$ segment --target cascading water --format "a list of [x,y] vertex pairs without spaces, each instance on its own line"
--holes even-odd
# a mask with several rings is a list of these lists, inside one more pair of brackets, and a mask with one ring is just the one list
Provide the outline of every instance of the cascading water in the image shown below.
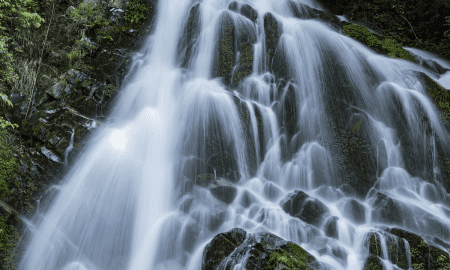
[[[368,252],[364,245],[366,234],[379,230],[379,225],[390,224],[445,240],[450,239],[450,197],[438,180],[442,170],[436,160],[438,151],[447,152],[450,137],[442,119],[427,94],[419,72],[426,74],[446,88],[450,88],[449,78],[440,78],[417,64],[379,55],[312,16],[309,7],[322,9],[314,0],[197,0],[159,0],[155,32],[147,39],[147,45],[136,58],[108,122],[100,126],[60,186],[60,190],[45,215],[37,214],[30,228],[33,236],[20,264],[20,269],[46,270],[201,269],[204,247],[217,234],[238,227],[251,233],[269,232],[300,245],[325,265],[339,269],[362,269]],[[300,190],[324,203],[328,209],[321,217],[305,221],[288,214],[282,205],[294,190]],[[398,241],[379,234],[382,244],[380,257],[387,269],[394,269],[386,249],[386,241]],[[430,58],[425,52],[410,48],[412,54]],[[341,248],[341,257],[323,248]],[[349,160],[357,165],[347,169]],[[450,70],[450,64],[442,62],[442,66]],[[364,173],[352,172],[356,168]]]

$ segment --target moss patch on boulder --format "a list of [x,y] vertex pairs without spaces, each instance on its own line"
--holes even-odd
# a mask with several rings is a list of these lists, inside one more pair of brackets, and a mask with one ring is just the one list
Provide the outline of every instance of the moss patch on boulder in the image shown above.
[[400,46],[396,40],[389,38],[383,38],[379,36],[378,37],[373,33],[369,31],[364,25],[347,24],[344,23],[343,29],[343,33],[348,36],[361,42],[370,47],[379,53],[386,54],[393,58],[408,60],[412,62],[417,63],[413,56],[410,55],[409,52],[404,49]]

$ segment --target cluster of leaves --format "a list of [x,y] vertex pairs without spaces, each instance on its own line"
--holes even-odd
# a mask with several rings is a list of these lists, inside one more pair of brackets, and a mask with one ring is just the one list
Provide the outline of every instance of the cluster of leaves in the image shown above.
[[447,270],[450,269],[450,264],[446,262],[448,261],[446,257],[444,255],[440,255],[437,259],[436,261],[441,269],[443,270]]
[[17,40],[13,37],[16,37],[18,32],[22,31],[24,29],[38,29],[45,20],[36,12],[37,9],[35,0],[2,0],[0,3],[0,82],[6,83],[10,83],[13,81],[18,79],[18,77],[14,70],[12,64],[15,60],[11,49],[14,48],[20,52],[21,50],[19,46],[17,46]]
[[[8,121],[4,119],[0,115],[0,125],[1,129],[3,129],[9,126],[13,128],[18,127],[18,125],[17,124],[13,124]],[[12,103],[5,94],[1,93],[0,92],[0,96],[3,102],[1,103],[4,103],[0,105],[0,106],[5,107],[3,106],[8,106],[13,107],[13,105]]]
[[140,20],[144,20],[146,18],[146,14],[150,11],[149,10],[145,4],[140,2],[137,0],[132,0],[127,3],[126,10],[125,18],[124,19],[132,24],[135,23],[139,23]]

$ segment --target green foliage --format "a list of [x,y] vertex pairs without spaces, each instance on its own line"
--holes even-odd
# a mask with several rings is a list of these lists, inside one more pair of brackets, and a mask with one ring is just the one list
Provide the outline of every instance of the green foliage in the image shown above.
[[2,216],[0,216],[0,254],[1,254],[3,258],[2,265],[6,264],[8,262],[11,255],[13,251],[15,246],[18,242],[20,240],[20,236],[18,230],[6,222],[5,218]]
[[126,11],[124,19],[132,24],[135,23],[139,23],[139,21],[145,19],[147,14],[149,10],[146,6],[146,5],[142,3],[141,4],[139,0],[131,0],[127,3],[126,7]]
[[447,258],[443,255],[440,255],[436,260],[437,263],[440,268],[444,270],[450,270],[450,263],[449,263]]
[[89,29],[97,30],[97,36],[103,39],[113,41],[110,32],[114,29],[112,29],[110,21],[104,17],[101,9],[98,4],[94,4],[89,2],[90,3],[80,3],[77,8],[72,11],[69,16],[75,24],[75,26],[81,28],[82,35]]
[[[39,28],[45,20],[36,12],[36,2],[32,0],[2,0],[0,3],[0,82],[7,83],[11,83],[19,78],[18,77],[14,70],[12,64],[16,61],[13,56],[12,50],[12,46],[17,46],[17,42],[15,39],[22,30],[26,29]],[[20,52],[20,49],[15,49]]]
[[[13,128],[18,127],[18,125],[17,124],[13,124],[8,121],[4,119],[0,115],[0,125],[1,129],[3,129],[9,126]],[[3,101],[1,105],[2,107],[6,105],[13,107],[13,105],[12,103],[5,94],[1,93],[0,94],[1,100]]]
[[447,16],[445,17],[446,21],[444,25],[445,26],[449,26],[448,31],[447,29],[444,33],[444,37],[449,38],[450,38],[450,16]]

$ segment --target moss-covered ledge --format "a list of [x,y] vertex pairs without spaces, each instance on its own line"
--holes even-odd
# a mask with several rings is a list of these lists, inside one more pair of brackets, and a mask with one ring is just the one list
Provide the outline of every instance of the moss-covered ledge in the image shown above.
[[380,36],[371,32],[364,25],[359,25],[351,24],[347,22],[343,22],[343,33],[348,36],[354,39],[359,41],[373,49],[378,53],[385,54],[393,58],[408,60],[414,63],[417,62],[411,54],[400,46],[396,40],[389,38]]

